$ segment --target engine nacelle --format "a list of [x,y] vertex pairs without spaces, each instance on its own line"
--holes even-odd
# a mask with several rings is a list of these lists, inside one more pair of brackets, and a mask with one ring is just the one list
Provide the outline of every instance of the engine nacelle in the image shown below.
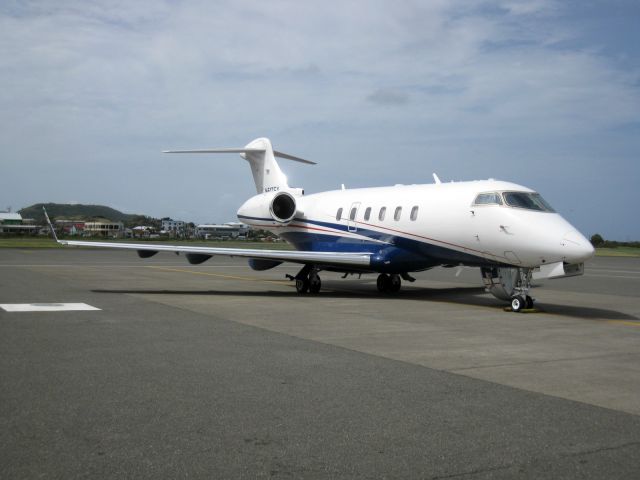
[[287,192],[280,192],[275,195],[271,201],[269,208],[270,213],[273,219],[278,222],[283,224],[287,224],[296,216],[296,201],[294,197]]
[[493,267],[495,268],[482,267],[481,272],[486,290],[499,299],[509,301],[514,295],[518,293],[522,283],[519,270],[517,268],[503,267]]
[[287,225],[295,218],[303,214],[300,209],[302,194],[302,189],[290,189],[281,191],[260,194],[250,198],[240,207],[237,213],[240,221],[247,224],[262,228],[266,227],[265,222],[271,222],[271,225]]

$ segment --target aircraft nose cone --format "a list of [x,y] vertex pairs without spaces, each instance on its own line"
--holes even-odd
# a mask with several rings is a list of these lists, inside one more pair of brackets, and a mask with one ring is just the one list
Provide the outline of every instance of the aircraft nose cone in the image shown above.
[[565,256],[568,262],[573,263],[579,263],[589,259],[594,255],[595,250],[591,243],[581,234],[575,230],[571,230],[564,235],[561,243],[565,252]]

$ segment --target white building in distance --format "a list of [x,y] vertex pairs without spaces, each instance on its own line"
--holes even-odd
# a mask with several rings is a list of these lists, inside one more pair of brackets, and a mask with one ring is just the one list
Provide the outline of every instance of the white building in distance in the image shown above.
[[27,234],[35,234],[39,231],[40,227],[34,224],[33,219],[23,219],[20,213],[6,212],[0,212],[0,233]]
[[184,231],[186,224],[186,222],[177,220],[174,220],[170,218],[166,218],[161,220],[161,230],[167,232],[173,232]]
[[197,238],[208,239],[239,238],[237,237],[245,238],[247,233],[251,229],[248,225],[238,222],[229,222],[224,224],[203,224],[197,225],[195,233]]
[[105,237],[122,237],[124,234],[124,226],[123,222],[116,222],[99,221],[95,222],[84,222],[84,233],[88,235],[97,235]]

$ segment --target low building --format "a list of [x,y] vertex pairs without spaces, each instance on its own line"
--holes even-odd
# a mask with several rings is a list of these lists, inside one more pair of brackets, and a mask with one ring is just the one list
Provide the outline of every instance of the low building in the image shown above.
[[35,224],[32,219],[26,219],[30,221],[25,221],[19,213],[7,212],[0,212],[0,233],[9,234],[37,234],[40,229],[40,226]]
[[0,224],[4,226],[13,225],[22,225],[22,218],[21,214],[17,213],[9,212],[0,212]]
[[168,232],[182,232],[185,228],[186,224],[184,221],[174,220],[170,218],[165,218],[161,220],[161,230]]
[[84,230],[85,234],[92,235],[102,236],[107,237],[122,237],[124,234],[124,226],[123,222],[85,222],[84,226]]
[[82,234],[85,229],[85,222],[76,220],[57,219],[54,223],[54,227],[57,233],[63,235],[69,235],[73,236]]
[[156,232],[155,228],[151,226],[137,226],[130,229],[131,235],[135,238],[148,238],[153,234]]
[[196,226],[195,234],[197,238],[208,239],[244,238],[249,230],[250,226],[237,222],[230,222],[223,224],[201,224]]

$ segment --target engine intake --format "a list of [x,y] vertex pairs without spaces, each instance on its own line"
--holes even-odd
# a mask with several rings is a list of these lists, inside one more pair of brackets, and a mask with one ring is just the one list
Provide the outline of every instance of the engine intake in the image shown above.
[[275,195],[270,205],[270,212],[272,216],[277,222],[287,224],[295,217],[296,211],[296,200],[292,195],[286,192],[281,192]]

